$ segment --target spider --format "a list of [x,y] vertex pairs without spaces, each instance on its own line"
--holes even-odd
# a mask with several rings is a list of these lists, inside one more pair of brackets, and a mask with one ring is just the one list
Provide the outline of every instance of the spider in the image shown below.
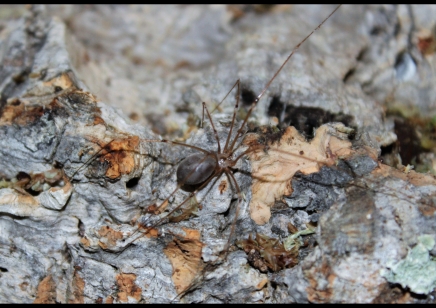
[[[190,148],[197,152],[186,157],[179,164],[176,172],[178,185],[159,206],[153,205],[147,208],[147,212],[157,214],[162,213],[168,203],[168,201],[181,187],[191,191],[186,199],[168,213],[165,217],[170,216],[195,196],[200,191],[206,187],[213,179],[218,179],[225,174],[238,197],[238,209],[244,197],[240,187],[234,175],[236,170],[235,166],[240,159],[250,153],[265,149],[265,146],[260,144],[246,150],[236,156],[236,153],[241,143],[241,139],[244,135],[244,131],[251,113],[277,76],[293,55],[308,38],[317,30],[338,10],[340,6],[338,6],[313,30],[299,43],[294,48],[282,64],[277,70],[258,95],[253,100],[241,124],[236,130],[237,118],[237,112],[239,109],[241,93],[241,83],[238,79],[218,105],[219,106],[232,92],[236,87],[236,102],[233,109],[233,113],[227,136],[224,144],[221,144],[217,129],[211,115],[214,110],[210,112],[205,102],[202,103],[203,111],[203,124],[205,115],[209,121],[217,147],[215,151],[207,150],[197,146],[181,142],[164,139],[145,139],[144,142],[152,142],[165,143],[174,146],[178,146]],[[113,151],[118,151],[119,149],[110,145],[117,140],[113,140],[105,145],[77,170],[73,173],[72,177],[86,166],[97,156]],[[159,221],[147,226],[145,233],[160,224],[163,219]],[[234,230],[234,225],[233,223],[230,235]]]
[[[331,13],[299,43],[297,44],[260,92],[252,101],[245,116],[239,125],[237,119],[237,114],[240,105],[241,89],[241,81],[237,80],[221,101],[220,105],[231,93],[236,92],[236,101],[226,137],[224,143],[220,138],[219,130],[212,118],[213,111],[209,110],[203,101],[203,117],[208,119],[213,138],[216,145],[216,150],[207,150],[199,146],[165,139],[141,139],[141,141],[152,143],[162,143],[177,147],[189,148],[196,152],[183,159],[179,164],[176,172],[177,178],[177,186],[159,205],[153,204],[146,208],[146,220],[138,223],[138,227],[126,242],[125,248],[145,235],[156,235],[156,227],[160,225],[189,202],[196,198],[197,194],[204,190],[208,185],[216,183],[223,175],[227,177],[228,182],[237,197],[237,203],[234,209],[234,217],[229,229],[228,238],[225,245],[213,263],[221,262],[226,259],[232,239],[241,206],[244,200],[244,194],[235,176],[238,169],[237,164],[244,157],[252,153],[265,151],[268,147],[263,144],[251,144],[246,150],[241,150],[241,145],[245,139],[248,121],[255,107],[293,55],[307,39],[327,21],[340,7],[340,5]],[[119,140],[113,140],[106,144],[73,173],[71,178],[95,159],[99,155],[103,157],[108,154],[116,154],[121,156],[125,151],[135,151],[135,146],[126,148],[119,144]],[[164,213],[171,199],[182,188],[190,193],[185,199],[172,209]],[[184,292],[188,287],[177,291]]]

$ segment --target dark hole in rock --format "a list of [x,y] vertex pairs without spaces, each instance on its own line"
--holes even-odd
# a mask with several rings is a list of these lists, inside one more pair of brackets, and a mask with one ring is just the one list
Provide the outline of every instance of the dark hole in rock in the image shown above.
[[40,191],[35,191],[31,189],[26,189],[26,192],[35,197],[36,196],[37,196],[42,192]]
[[254,101],[256,97],[256,94],[252,91],[246,88],[242,87],[241,92],[241,101],[243,106],[245,106],[250,107],[251,105]]
[[[271,102],[268,111],[268,115],[276,117],[279,121],[279,126],[284,127],[291,125],[295,127],[299,132],[309,139],[313,138],[314,134],[314,130],[324,124],[332,122],[342,122],[345,126],[354,128],[352,125],[353,117],[342,113],[335,114],[320,108],[312,107],[307,107],[301,106],[297,107],[292,105],[283,103],[278,96],[274,96]],[[355,138],[351,134],[350,139]]]
[[126,182],[126,186],[128,189],[132,189],[136,187],[138,185],[140,178],[141,177],[135,177],[131,179]]
[[396,117],[394,121],[395,125],[394,127],[394,131],[398,138],[397,143],[398,149],[403,165],[412,164],[412,160],[416,159],[421,153],[425,152],[422,148],[420,144],[420,139],[418,135],[416,130],[416,126],[407,119]]
[[221,214],[225,217],[228,217],[230,214],[232,206],[228,206],[230,207],[223,213]]
[[355,70],[356,69],[352,68],[344,75],[343,80],[343,82],[346,83],[351,77],[352,76],[354,75],[355,71]]

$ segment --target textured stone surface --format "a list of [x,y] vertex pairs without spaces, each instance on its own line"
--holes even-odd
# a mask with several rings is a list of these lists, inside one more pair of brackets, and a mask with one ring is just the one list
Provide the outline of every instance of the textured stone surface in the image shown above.
[[[396,6],[342,6],[321,29],[309,38],[277,77],[254,110],[251,127],[269,123],[295,126],[305,137],[313,138],[313,129],[327,122],[341,122],[356,129],[349,157],[329,150],[331,145],[320,147],[329,164],[317,159],[321,172],[289,176],[287,196],[275,201],[269,221],[259,226],[251,218],[248,206],[253,196],[251,162],[244,157],[238,161],[235,177],[241,191],[239,196],[225,175],[205,187],[195,196],[201,207],[188,199],[189,210],[178,214],[189,218],[179,222],[164,220],[144,237],[138,225],[160,220],[145,211],[155,204],[160,205],[177,187],[175,165],[195,149],[155,141],[162,136],[181,139],[208,151],[216,151],[216,140],[208,122],[203,130],[195,128],[202,111],[201,102],[206,102],[211,110],[220,102],[238,78],[241,82],[242,108],[250,105],[295,45],[319,24],[335,7],[313,6],[244,7],[234,6],[61,6],[21,8],[2,7],[0,39],[0,271],[0,302],[73,303],[208,302],[433,302],[434,290],[418,296],[406,289],[390,285],[383,273],[405,259],[422,234],[435,238],[436,181],[432,176],[390,168],[377,161],[381,146],[389,145],[396,140],[391,121],[384,118],[384,107],[394,103],[434,117],[434,50],[422,43],[434,26],[434,7]],[[239,250],[232,244],[257,233],[282,241],[296,231],[306,229],[309,223],[317,223],[316,235],[303,236],[296,267],[265,273],[252,265],[275,255],[267,251],[262,257]],[[225,141],[234,105],[234,93],[212,114],[222,145]],[[279,145],[270,149],[270,157],[286,160],[282,167],[293,163],[294,151]],[[189,194],[180,188],[169,200],[168,210],[185,201]],[[228,257],[221,261],[220,253],[225,249],[236,213],[238,218]],[[272,132],[253,129],[260,139],[280,139]],[[246,143],[238,148],[238,154],[251,145]],[[50,170],[60,178],[53,182]],[[189,293],[179,293],[187,284]],[[267,177],[266,185],[275,182]]]

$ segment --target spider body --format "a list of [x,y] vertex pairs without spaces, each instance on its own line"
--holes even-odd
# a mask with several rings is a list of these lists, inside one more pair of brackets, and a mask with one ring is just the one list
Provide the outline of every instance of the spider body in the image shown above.
[[214,172],[218,163],[218,157],[214,153],[206,154],[200,153],[202,154],[194,154],[190,155],[181,161],[177,169],[177,181],[186,185],[197,185],[202,183],[206,181]]

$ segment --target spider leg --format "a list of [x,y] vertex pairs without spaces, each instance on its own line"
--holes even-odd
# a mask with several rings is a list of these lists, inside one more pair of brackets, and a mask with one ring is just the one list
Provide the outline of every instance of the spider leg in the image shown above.
[[[227,137],[226,142],[224,149],[224,153],[227,153],[229,146],[230,141],[232,134],[233,129],[236,119],[237,110],[239,109],[240,89],[240,81],[239,78],[235,84],[236,87],[237,85],[237,89],[236,100],[235,105],[233,111],[232,120],[229,132]],[[234,143],[233,141],[232,146],[230,146],[230,149],[233,149]],[[236,138],[235,141],[238,137],[238,134],[234,137]]]
[[235,216],[230,228],[230,231],[227,243],[224,249],[221,253],[222,255],[223,253],[221,260],[225,260],[228,254],[228,250],[234,233],[239,214],[241,204],[243,199],[244,201],[244,197],[240,188],[232,172],[225,169],[225,173],[233,183],[235,189],[238,196],[238,201],[237,206],[235,212]]
[[[181,207],[193,197],[201,190],[208,185],[211,180],[220,173],[215,171],[208,179],[192,192],[189,195],[185,200],[176,207],[169,212],[166,216],[160,219],[150,227],[146,227],[146,231],[138,237],[129,242],[132,243],[146,234],[152,229],[159,225],[161,223],[168,217],[171,215]],[[194,173],[195,169],[194,169],[179,183],[178,183],[176,188],[172,191],[170,195],[166,197],[159,207],[155,210],[161,212],[168,204],[169,199],[182,187],[187,179]],[[138,228],[132,235],[133,236],[139,231],[141,227],[139,225]],[[206,159],[205,156],[200,163]]]
[[219,139],[217,131],[211,117],[211,114],[209,112],[205,102],[203,102],[203,114],[205,109],[207,114],[207,115],[210,121],[213,131],[217,144],[217,153],[221,153],[221,148]]
[[[70,182],[71,181],[77,173],[88,165],[100,154],[106,149],[108,145],[109,145],[116,140],[114,139],[113,139],[108,143],[106,144],[102,147],[94,154],[81,166],[73,172],[73,174],[68,178]],[[105,154],[107,154],[106,152]]]
[[316,31],[321,28],[324,23],[338,10],[341,5],[340,5],[335,8],[335,10],[331,13],[311,32],[298,44],[297,44],[289,55],[265,86],[261,92],[255,99],[252,103],[243,122],[234,139],[229,148],[232,149],[238,138],[241,135],[243,128],[247,122],[249,117],[257,103],[263,96],[270,86],[273,81],[274,81],[276,77],[294,54],[307,39]]

